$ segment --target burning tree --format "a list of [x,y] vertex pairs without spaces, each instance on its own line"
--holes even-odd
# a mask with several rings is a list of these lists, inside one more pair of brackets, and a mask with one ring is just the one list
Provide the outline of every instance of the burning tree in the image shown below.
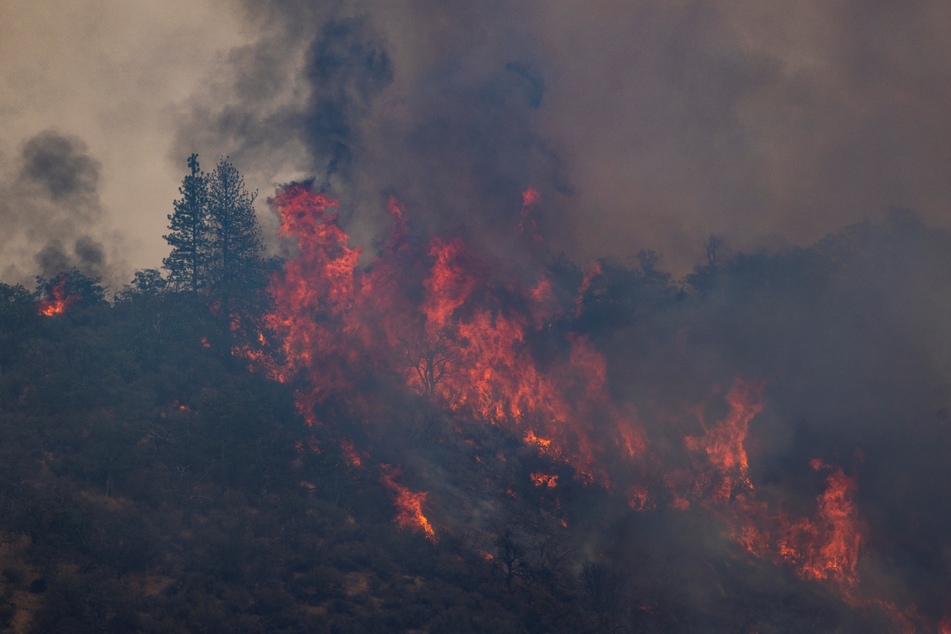
[[38,312],[46,316],[53,316],[65,312],[69,307],[77,304],[92,305],[105,302],[105,289],[101,284],[101,278],[92,278],[85,275],[75,269],[57,274],[51,278],[37,277]]

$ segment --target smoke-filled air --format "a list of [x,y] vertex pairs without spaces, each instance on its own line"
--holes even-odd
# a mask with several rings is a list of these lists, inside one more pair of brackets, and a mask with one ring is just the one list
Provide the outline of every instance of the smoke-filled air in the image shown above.
[[752,2],[390,2],[216,1],[168,9],[124,7],[106,16],[96,3],[74,0],[56,17],[22,5],[0,35],[0,216],[0,629],[12,631],[629,632],[951,632],[951,153],[950,10],[939,2],[810,2],[781,7]]

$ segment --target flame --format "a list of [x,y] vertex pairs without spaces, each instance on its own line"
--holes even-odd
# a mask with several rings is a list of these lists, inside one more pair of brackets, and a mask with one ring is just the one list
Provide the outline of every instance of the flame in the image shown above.
[[[370,407],[358,386],[369,376],[395,376],[438,405],[480,421],[512,429],[544,453],[573,465],[582,480],[609,482],[596,456],[611,444],[632,459],[644,452],[647,440],[630,414],[621,412],[608,397],[605,359],[579,334],[565,339],[568,355],[539,365],[527,341],[554,320],[555,304],[550,282],[542,278],[527,290],[514,283],[503,287],[492,280],[490,268],[472,253],[460,239],[433,238],[426,249],[416,247],[409,241],[405,209],[393,198],[388,203],[394,226],[378,257],[362,270],[356,269],[361,250],[348,246],[348,237],[328,211],[338,203],[297,183],[282,188],[270,203],[281,215],[281,235],[297,239],[298,254],[269,284],[275,305],[264,321],[271,339],[281,342],[281,360],[272,374],[284,380],[300,376],[305,384],[298,392],[297,407],[309,424],[317,424],[316,410],[332,399],[356,411]],[[598,438],[593,425],[595,420],[606,420],[614,438]],[[519,303],[503,302],[501,297],[520,297]],[[538,196],[526,193],[526,201],[534,201]]]
[[76,294],[67,294],[66,285],[68,280],[64,277],[50,289],[51,298],[45,299],[38,302],[38,310],[39,314],[50,317],[56,315],[64,313],[68,307],[72,305],[81,299],[80,295]]
[[586,270],[576,297],[575,302],[575,317],[580,316],[582,312],[584,299],[595,277],[601,275],[602,271],[600,263],[596,262]]
[[394,521],[403,528],[423,533],[425,537],[431,541],[436,542],[436,534],[429,521],[422,513],[422,505],[428,496],[428,492],[411,492],[407,488],[396,482],[395,478],[399,476],[399,469],[392,468],[387,465],[381,465],[383,482],[396,496],[395,504],[398,510],[398,514]]
[[[681,469],[663,468],[663,456],[654,454],[632,408],[617,405],[610,394],[606,359],[585,336],[551,327],[578,318],[601,267],[596,263],[586,270],[575,297],[559,304],[549,279],[514,280],[494,270],[459,238],[434,237],[427,241],[411,240],[406,209],[392,197],[387,204],[393,227],[376,255],[361,266],[361,249],[352,246],[332,211],[337,202],[298,183],[281,188],[270,204],[281,214],[280,234],[297,242],[297,253],[268,284],[274,305],[263,321],[266,337],[242,354],[277,380],[294,382],[297,409],[311,426],[340,413],[350,420],[388,419],[389,415],[364,387],[371,384],[402,385],[442,408],[468,420],[504,428],[548,460],[571,466],[578,481],[610,488],[618,472],[624,479],[617,489],[634,511],[654,510],[665,501],[673,509],[701,508],[724,519],[734,540],[756,556],[790,567],[802,579],[830,584],[845,597],[858,595],[858,560],[865,540],[855,501],[856,481],[842,469],[814,460],[812,468],[823,474],[825,486],[809,515],[790,514],[776,498],[765,499],[752,482],[746,444],[752,421],[765,409],[765,383],[736,378],[724,399],[729,409],[723,418],[707,426],[701,418],[702,433],[684,437],[682,447],[691,464]],[[396,522],[435,541],[435,532],[422,511],[427,492],[411,492],[396,481],[399,472],[384,466],[382,481],[394,493],[399,511]],[[524,193],[520,231],[534,236],[535,225],[529,214],[540,197],[531,187]],[[529,476],[537,487],[555,488],[558,477],[538,470]],[[340,444],[351,465],[365,459],[345,440]],[[505,452],[497,451],[497,460],[506,462]]]
[[540,472],[530,473],[530,477],[533,483],[537,487],[544,487],[553,488],[557,487],[558,475],[548,474]]
[[856,509],[853,501],[855,482],[838,467],[832,468],[814,460],[813,469],[827,469],[831,471],[826,480],[827,488],[817,499],[817,511],[814,519],[799,519],[784,527],[778,545],[781,557],[792,564],[802,578],[817,580],[831,579],[845,585],[853,586],[857,583],[856,566],[863,538],[859,528]]
[[535,435],[534,431],[530,429],[526,435],[524,439],[525,444],[534,445],[544,450],[548,448],[551,444],[551,440],[547,439],[539,438]]
[[644,485],[634,484],[629,487],[627,497],[629,507],[637,511],[647,510],[650,502],[650,497],[648,489]]
[[744,445],[749,429],[749,422],[764,409],[763,391],[766,385],[761,382],[750,382],[737,377],[726,397],[730,410],[726,417],[711,428],[706,428],[703,436],[684,438],[685,444],[690,451],[705,453],[709,464],[714,468],[718,482],[713,483],[714,495],[721,500],[733,500],[738,493],[753,489],[748,477],[748,457]]

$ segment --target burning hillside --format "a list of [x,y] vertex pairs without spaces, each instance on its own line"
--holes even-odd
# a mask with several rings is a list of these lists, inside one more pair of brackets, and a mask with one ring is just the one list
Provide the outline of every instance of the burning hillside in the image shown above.
[[[908,632],[941,618],[930,606],[922,613],[905,592],[892,590],[883,550],[863,513],[865,461],[843,458],[823,439],[792,467],[799,484],[749,454],[757,446],[760,460],[769,454],[771,439],[758,429],[761,416],[770,414],[769,391],[785,394],[784,378],[746,371],[732,379],[727,393],[690,404],[698,376],[684,376],[680,411],[666,409],[679,400],[671,386],[650,381],[666,403],[651,402],[639,414],[609,375],[609,366],[620,367],[592,341],[612,335],[584,325],[584,319],[607,304],[630,298],[609,297],[611,280],[599,264],[586,270],[572,292],[563,279],[505,271],[471,249],[460,238],[419,240],[411,232],[407,209],[391,198],[392,231],[376,255],[365,264],[332,212],[337,202],[298,183],[282,188],[270,204],[281,214],[281,234],[296,241],[297,254],[269,284],[275,307],[265,316],[268,354],[252,353],[251,362],[275,379],[295,385],[298,411],[310,423],[343,431],[358,422],[367,461],[405,460],[420,491],[414,493],[398,482],[398,471],[383,465],[383,481],[394,495],[398,522],[434,540],[442,529],[452,532],[479,526],[487,537],[491,531],[473,502],[453,502],[446,479],[495,507],[493,496],[519,496],[489,467],[496,484],[472,489],[470,467],[454,469],[417,449],[403,447],[397,455],[379,447],[400,432],[401,389],[428,404],[441,423],[429,429],[443,444],[446,434],[455,434],[471,447],[475,462],[503,464],[516,454],[541,468],[521,476],[538,488],[545,515],[571,531],[559,494],[567,475],[575,484],[574,501],[604,497],[636,514],[702,513],[722,524],[721,534],[757,559],[825,588],[845,604]],[[521,446],[495,452],[471,431],[480,424],[499,431]],[[566,543],[600,542],[607,549],[596,520],[587,517],[585,529],[565,538]],[[528,189],[519,223],[525,241],[537,242],[537,234],[524,228],[539,193]],[[861,457],[866,443],[856,437],[848,452]],[[669,342],[684,352],[685,328]],[[710,409],[721,412],[713,422],[705,422]],[[344,450],[352,455],[354,446],[344,437]]]

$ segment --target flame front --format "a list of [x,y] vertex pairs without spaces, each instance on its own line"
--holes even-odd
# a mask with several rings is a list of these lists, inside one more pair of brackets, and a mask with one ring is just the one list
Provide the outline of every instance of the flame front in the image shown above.
[[[537,445],[542,452],[573,465],[581,478],[607,483],[607,477],[596,456],[609,445],[621,448],[630,459],[642,453],[647,440],[631,415],[622,413],[608,398],[605,359],[580,335],[570,335],[564,342],[568,355],[539,366],[527,340],[542,331],[552,310],[551,285],[542,278],[528,291],[512,283],[501,286],[487,266],[458,239],[433,238],[425,250],[411,246],[403,207],[393,199],[388,203],[394,226],[379,256],[366,268],[358,271],[359,249],[348,247],[348,237],[328,211],[336,202],[297,183],[284,187],[270,203],[282,214],[281,235],[296,238],[298,254],[270,284],[275,306],[264,322],[282,345],[283,363],[274,373],[282,380],[302,375],[306,387],[298,393],[298,407],[310,424],[318,423],[317,409],[331,400],[348,405],[352,413],[366,406],[365,397],[356,388],[367,375],[395,377],[432,401],[471,418],[512,429],[522,437],[544,438],[546,443]],[[605,420],[614,437],[602,438],[595,434],[594,420]],[[536,200],[528,195],[526,205]],[[514,296],[517,302],[502,300]]]
[[[281,235],[296,240],[297,253],[269,283],[274,306],[266,316],[267,341],[278,342],[279,354],[257,363],[279,381],[294,381],[298,409],[310,425],[339,414],[349,420],[387,420],[389,413],[364,386],[385,383],[405,387],[462,418],[504,429],[550,461],[570,465],[581,484],[596,483],[610,489],[618,474],[625,479],[618,490],[632,510],[642,512],[664,507],[682,510],[702,508],[725,521],[731,538],[755,556],[791,567],[801,579],[831,584],[847,601],[870,606],[872,599],[859,599],[857,563],[865,540],[855,501],[856,482],[843,469],[814,460],[813,469],[824,474],[824,489],[810,514],[791,514],[780,500],[767,497],[753,485],[746,445],[752,421],[765,409],[765,383],[737,378],[725,396],[728,414],[698,434],[682,437],[680,448],[689,465],[664,468],[665,456],[654,453],[631,407],[617,405],[609,394],[606,359],[584,335],[551,328],[579,318],[601,269],[598,264],[587,268],[576,294],[559,305],[550,281],[542,276],[525,285],[495,271],[457,238],[433,237],[426,245],[411,240],[404,207],[393,198],[388,203],[393,227],[375,259],[358,268],[361,255],[329,211],[337,202],[298,183],[282,188],[270,203],[281,215]],[[437,534],[422,511],[428,492],[412,492],[396,481],[400,473],[384,465],[382,481],[395,496],[398,524],[434,540]],[[539,195],[531,188],[524,194],[521,230],[526,239],[535,240],[535,225],[528,216]],[[548,489],[558,486],[558,476],[539,470],[529,474],[534,485]],[[340,445],[350,465],[358,466],[370,454],[357,452],[349,440]],[[504,452],[497,451],[498,461],[507,462]],[[548,354],[537,354],[540,340]],[[254,363],[257,354],[244,354]]]

